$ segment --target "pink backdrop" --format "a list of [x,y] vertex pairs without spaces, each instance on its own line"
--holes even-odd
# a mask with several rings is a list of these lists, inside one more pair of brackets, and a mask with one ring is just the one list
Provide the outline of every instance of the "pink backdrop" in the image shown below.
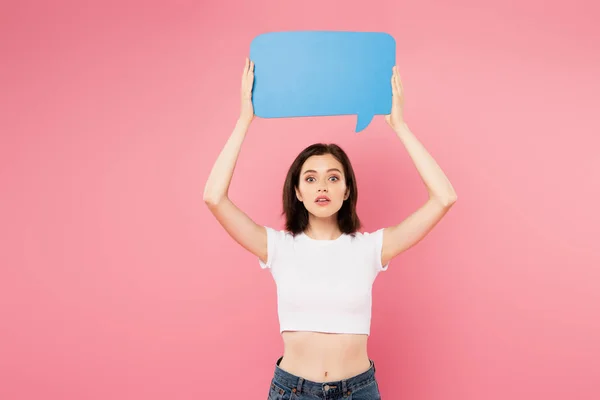
[[[593,243],[600,237],[598,119],[600,32],[594,21],[599,11],[592,1],[549,2],[453,1],[284,2],[252,1],[107,2],[4,3],[0,11],[0,133],[0,397],[4,399],[265,399],[275,362],[282,351],[276,313],[275,288],[269,272],[260,270],[257,260],[231,240],[204,206],[201,195],[209,170],[233,128],[239,108],[239,78],[252,38],[262,32],[303,29],[385,31],[396,37],[399,66],[406,92],[406,117],[412,130],[446,171],[460,197],[456,206],[422,243],[392,261],[390,269],[376,280],[370,356],[376,361],[382,394],[385,399],[599,399],[600,389],[600,256]],[[426,200],[426,190],[402,145],[380,116],[360,135],[353,134],[356,116],[255,121],[242,149],[230,193],[235,202],[259,223],[280,227],[280,195],[285,173],[294,156],[305,146],[316,141],[336,142],[346,149],[354,163],[360,188],[359,212],[367,231],[399,222]]]

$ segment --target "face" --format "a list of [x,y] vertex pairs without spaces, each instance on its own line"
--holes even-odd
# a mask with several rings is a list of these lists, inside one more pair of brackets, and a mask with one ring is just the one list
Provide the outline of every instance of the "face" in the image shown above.
[[298,186],[296,189],[296,195],[299,201],[302,201],[309,213],[317,217],[330,217],[336,214],[342,206],[344,201],[348,198],[349,192],[346,185],[346,181],[342,164],[334,157],[330,154],[312,156],[306,160],[301,169]]

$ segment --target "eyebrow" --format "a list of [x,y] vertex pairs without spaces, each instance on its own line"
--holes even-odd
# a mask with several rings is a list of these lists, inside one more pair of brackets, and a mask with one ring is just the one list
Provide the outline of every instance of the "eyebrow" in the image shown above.
[[[332,169],[328,169],[326,172],[336,171],[340,173],[341,175],[341,171],[339,169],[335,168],[330,168]],[[308,170],[303,173],[303,174],[312,173],[317,173],[317,171],[313,170]]]

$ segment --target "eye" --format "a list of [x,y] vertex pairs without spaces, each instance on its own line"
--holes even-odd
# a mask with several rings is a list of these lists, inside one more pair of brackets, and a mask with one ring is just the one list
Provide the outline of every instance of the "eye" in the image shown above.
[[315,179],[313,177],[309,177],[305,179],[307,180],[305,181],[310,182],[312,178],[313,181]]
[[331,176],[330,179],[334,179],[336,181],[340,179],[336,176]]

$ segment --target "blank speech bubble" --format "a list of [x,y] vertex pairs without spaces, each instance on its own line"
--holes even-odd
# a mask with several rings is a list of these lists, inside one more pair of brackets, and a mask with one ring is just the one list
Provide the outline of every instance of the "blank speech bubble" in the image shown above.
[[385,115],[391,112],[392,98],[391,79],[396,56],[396,40],[388,33],[369,32],[301,31],[267,33],[256,36],[250,44],[250,59],[255,63],[253,93],[254,115],[265,118],[345,115],[357,115],[356,133],[368,126],[375,115]]

